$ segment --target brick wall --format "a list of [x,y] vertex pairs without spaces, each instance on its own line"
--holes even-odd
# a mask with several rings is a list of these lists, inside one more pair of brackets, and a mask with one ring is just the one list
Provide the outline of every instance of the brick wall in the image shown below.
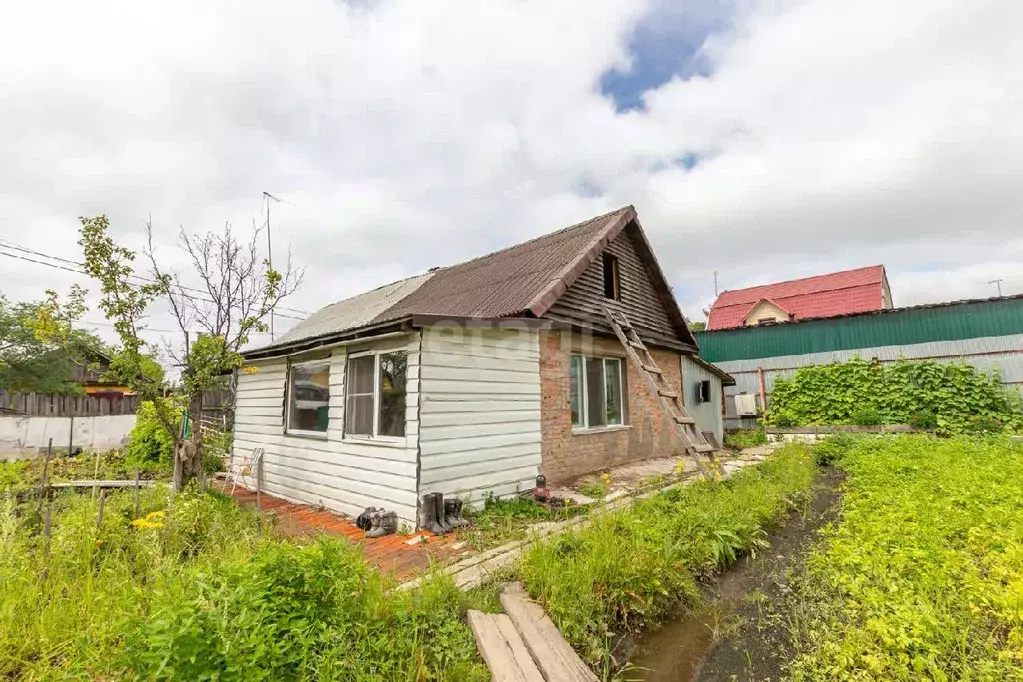
[[[677,436],[656,399],[652,396],[639,369],[625,357],[624,349],[616,339],[589,336],[565,331],[542,331],[540,339],[542,470],[550,482],[555,483],[624,463],[657,457],[681,454],[682,449]],[[572,431],[570,403],[570,357],[573,352],[601,356],[621,356],[627,371],[626,425],[593,432]],[[653,349],[654,358],[664,374],[669,386],[680,387],[680,353]]]

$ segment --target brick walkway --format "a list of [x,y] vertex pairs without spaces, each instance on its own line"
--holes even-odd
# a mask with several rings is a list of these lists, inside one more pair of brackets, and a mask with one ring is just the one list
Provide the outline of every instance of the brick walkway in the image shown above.
[[[458,541],[454,534],[436,536],[425,530],[412,536],[396,535],[367,539],[353,521],[321,508],[292,502],[262,492],[261,497],[261,508],[263,512],[272,512],[278,517],[280,530],[286,534],[312,537],[321,533],[332,536],[345,538],[360,545],[366,560],[381,573],[394,575],[398,580],[405,580],[429,568],[432,563],[444,563],[473,554],[473,550],[465,543]],[[255,506],[256,492],[238,486],[232,495],[240,504]],[[410,537],[425,536],[427,541],[409,544]],[[231,488],[221,483],[217,486],[226,494],[231,494]]]

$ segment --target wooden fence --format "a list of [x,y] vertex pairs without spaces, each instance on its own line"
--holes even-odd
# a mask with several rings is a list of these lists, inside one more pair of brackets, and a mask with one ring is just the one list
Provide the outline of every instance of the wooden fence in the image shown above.
[[107,395],[103,396],[38,394],[34,393],[10,393],[0,390],[0,414],[52,417],[125,415],[134,415],[138,407],[138,396]]

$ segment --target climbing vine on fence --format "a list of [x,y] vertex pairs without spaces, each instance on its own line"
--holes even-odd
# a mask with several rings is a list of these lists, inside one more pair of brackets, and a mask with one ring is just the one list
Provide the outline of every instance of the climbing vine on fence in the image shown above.
[[792,378],[775,380],[767,416],[768,423],[776,426],[909,424],[946,433],[1023,431],[1023,404],[1019,392],[1004,388],[996,371],[988,374],[978,372],[970,365],[929,360],[902,360],[887,364],[855,358],[845,362],[799,368]]

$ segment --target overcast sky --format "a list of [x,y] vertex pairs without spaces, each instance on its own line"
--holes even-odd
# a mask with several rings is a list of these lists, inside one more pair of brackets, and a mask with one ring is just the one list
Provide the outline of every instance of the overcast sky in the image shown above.
[[[137,248],[144,220],[151,214],[162,241],[160,253],[173,261],[176,230],[206,231],[229,221],[243,229],[261,220],[264,189],[289,201],[272,207],[276,257],[289,246],[307,273],[305,286],[286,305],[304,312],[381,284],[494,250],[625,204],[634,204],[686,315],[698,320],[714,298],[712,271],[718,270],[721,288],[734,288],[884,262],[897,306],[992,295],[998,278],[1006,295],[1023,291],[1023,3],[1007,0],[817,0],[761,2],[632,0],[408,2],[248,1],[232,2],[35,2],[7,5],[0,49],[0,240],[0,291],[12,300],[32,300],[86,278],[13,258],[10,244],[77,261],[77,216],[107,213],[117,237]],[[169,329],[171,320],[157,310],[151,326]],[[85,319],[104,322],[97,310]]]

